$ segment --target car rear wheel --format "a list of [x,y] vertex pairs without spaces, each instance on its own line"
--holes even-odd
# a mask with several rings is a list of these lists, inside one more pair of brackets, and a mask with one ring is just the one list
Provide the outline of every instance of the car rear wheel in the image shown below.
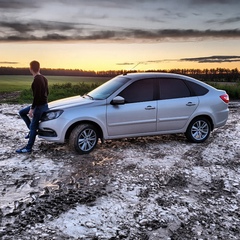
[[200,117],[193,119],[189,125],[185,134],[188,140],[195,143],[201,143],[208,139],[209,135],[210,135],[211,129],[210,123],[208,119],[204,117]]
[[81,154],[87,154],[91,152],[95,147],[97,143],[98,139],[98,136],[96,128],[93,125],[89,124],[81,124],[83,125],[79,125],[73,129],[72,133],[70,134],[69,143],[70,148],[71,148]]

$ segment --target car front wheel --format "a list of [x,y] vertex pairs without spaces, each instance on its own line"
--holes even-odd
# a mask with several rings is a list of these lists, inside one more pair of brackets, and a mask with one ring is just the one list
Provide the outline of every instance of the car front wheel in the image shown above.
[[211,128],[209,120],[204,117],[199,117],[194,119],[193,119],[189,125],[185,134],[188,140],[195,143],[201,143],[208,139],[209,136],[211,131]]
[[96,129],[93,125],[89,124],[81,124],[83,125],[79,125],[73,129],[72,133],[70,134],[69,143],[70,148],[71,148],[81,154],[87,154],[91,152],[95,147],[97,143],[98,139],[98,135]]

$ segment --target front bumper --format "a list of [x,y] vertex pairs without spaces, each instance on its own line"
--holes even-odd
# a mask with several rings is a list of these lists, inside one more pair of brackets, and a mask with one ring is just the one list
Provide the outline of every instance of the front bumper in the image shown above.
[[45,128],[44,130],[39,129],[38,132],[39,137],[51,137],[52,138],[57,137],[57,134],[55,130],[54,132],[54,130],[49,128]]
[[67,122],[69,122],[65,119],[61,119],[60,118],[56,119],[47,121],[40,122],[39,127],[39,137],[48,141],[55,142],[64,143],[65,141],[65,132],[68,127]]

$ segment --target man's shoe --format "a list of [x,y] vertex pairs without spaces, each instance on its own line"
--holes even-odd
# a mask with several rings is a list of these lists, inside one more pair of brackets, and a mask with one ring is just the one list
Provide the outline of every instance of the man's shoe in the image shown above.
[[25,137],[25,139],[29,139],[30,135],[30,131]]
[[17,148],[16,153],[31,153],[32,151],[32,149],[27,149],[25,146],[24,148],[18,149]]

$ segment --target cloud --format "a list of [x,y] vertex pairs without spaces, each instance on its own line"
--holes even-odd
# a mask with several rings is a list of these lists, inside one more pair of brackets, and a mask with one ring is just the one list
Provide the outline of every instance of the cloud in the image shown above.
[[190,3],[195,4],[205,5],[214,4],[235,4],[239,3],[239,0],[190,0]]
[[236,38],[240,38],[240,29],[235,29],[213,30],[209,29],[205,30],[189,29],[157,29],[153,30],[145,29],[117,28],[109,28],[109,30],[105,30],[103,26],[93,24],[66,22],[48,21],[36,21],[20,22],[14,22],[0,21],[0,41],[67,41],[98,40],[125,41],[124,40],[133,42],[140,41],[150,41],[183,40],[202,40],[212,38],[217,39]]
[[[40,1],[34,0],[0,0],[0,41],[65,41],[83,41],[88,40],[141,42],[166,41],[188,41],[203,40],[211,38],[217,39],[236,38],[240,38],[240,29],[237,24],[240,20],[236,12],[225,16],[225,19],[206,19],[205,25],[195,24],[196,29],[192,29],[188,28],[186,22],[192,23],[188,19],[189,16],[194,17],[204,14],[196,4],[202,5],[206,8],[205,4],[219,4],[217,9],[225,11],[225,4],[230,5],[233,10],[238,9],[236,5],[240,1],[232,0],[183,0],[180,8],[174,14],[173,4],[178,3],[177,0],[160,3],[156,0],[142,1],[144,0],[134,0],[130,1],[126,0],[119,1],[115,0],[102,0],[100,5],[98,0],[71,0],[67,1],[61,0],[44,0]],[[213,29],[203,29],[204,26],[209,26],[206,23],[219,24],[231,24],[236,23],[236,28],[232,25],[231,29],[218,29],[211,25]],[[194,14],[187,14],[187,7],[190,5],[194,7]],[[174,29],[170,26],[181,26]],[[186,29],[180,29],[183,25]],[[180,24],[182,20],[184,24]]]
[[130,62],[118,63],[115,65],[121,65],[126,66],[131,65],[135,65],[134,68],[139,65],[143,64],[145,65],[154,63],[171,62],[180,62],[184,61],[202,63],[214,63],[233,62],[240,62],[240,56],[226,56],[216,55],[216,56],[198,57],[194,58],[190,58],[172,59],[168,59],[152,60],[136,62]]
[[19,64],[19,62],[15,62],[7,61],[3,61],[1,62],[0,63],[1,64],[8,64],[12,65]]
[[147,21],[154,23],[164,23],[167,21],[163,20],[162,20],[153,16],[154,17],[145,17],[144,19]]
[[229,24],[236,23],[240,22],[240,18],[238,15],[237,17],[233,17],[224,19],[223,20],[215,19],[211,19],[206,21],[207,25],[208,24],[216,23],[220,25],[225,24]]
[[167,62],[180,61],[180,59],[163,59],[159,60],[150,60],[146,61],[134,62],[128,62],[120,63],[116,63],[116,65],[120,65],[125,66],[134,65],[134,67],[132,68],[133,70],[136,66],[144,64],[142,65],[145,65],[159,63]]
[[0,9],[6,9],[4,10],[8,9],[12,10],[14,9],[16,10],[30,8],[36,8],[37,6],[36,2],[35,1],[23,0],[10,0],[12,1],[6,0],[1,0],[0,3]]
[[118,63],[115,65],[120,65],[125,66],[137,64],[133,62],[125,62],[123,63]]
[[227,38],[240,38],[240,29],[236,29],[216,30],[207,29],[209,30],[184,29],[164,29],[149,31],[151,30],[142,30],[138,29],[136,30],[132,29],[134,30],[128,31],[126,37],[130,35],[134,39],[145,39],[160,40],[173,39],[171,40],[177,39],[190,40],[199,39],[203,40],[207,38],[218,38],[222,39]]
[[76,24],[74,23],[69,23],[50,21],[41,21],[23,22],[24,23],[16,22],[6,22],[2,21],[1,23],[0,21],[0,28],[11,29],[9,30],[24,34],[25,33],[37,31],[47,31],[45,32],[52,31],[66,31],[74,29]]
[[220,22],[222,24],[227,24],[231,23],[240,22],[240,17],[238,16],[236,17],[228,18]]
[[200,57],[194,58],[183,58],[179,60],[182,61],[186,61],[202,63],[215,63],[232,62],[240,62],[240,56],[223,56],[219,55],[219,56]]

